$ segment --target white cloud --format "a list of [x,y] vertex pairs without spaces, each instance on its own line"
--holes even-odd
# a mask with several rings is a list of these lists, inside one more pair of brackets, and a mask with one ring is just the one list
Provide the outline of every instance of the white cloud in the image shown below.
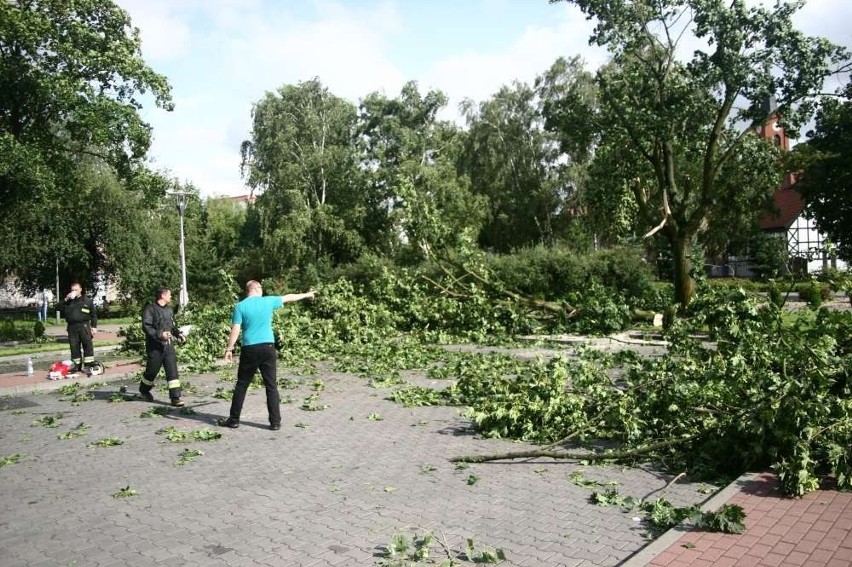
[[183,56],[189,48],[191,33],[189,26],[175,11],[176,3],[168,0],[117,0],[117,4],[130,13],[133,25],[140,29],[144,56],[148,62],[159,61]]
[[587,69],[594,70],[605,60],[605,50],[588,46],[588,38],[593,27],[574,7],[566,7],[557,18],[553,26],[536,26],[527,28],[519,38],[500,52],[484,52],[472,50],[436,62],[426,75],[421,86],[439,88],[450,96],[455,105],[466,98],[479,101],[487,99],[502,87],[515,81],[532,83],[535,77],[545,72],[559,56],[572,57],[579,54],[585,60]]
[[259,99],[264,91],[272,90],[283,84],[309,80],[316,76],[334,93],[354,101],[369,92],[389,84],[402,86],[403,74],[389,62],[385,54],[387,48],[386,37],[398,28],[398,17],[394,10],[383,4],[376,11],[357,12],[335,4],[323,3],[321,11],[324,18],[308,21],[296,21],[285,17],[262,21],[257,13],[249,17],[254,22],[249,32],[227,41],[223,56],[223,66],[226,74],[243,82],[242,87],[251,92],[255,100]]
[[[204,0],[118,0],[131,14],[134,24],[142,29],[144,58],[159,72],[166,74],[174,86],[175,112],[169,113],[146,107],[144,114],[155,128],[151,154],[158,166],[167,168],[182,179],[191,179],[205,195],[246,193],[239,172],[239,144],[250,135],[250,106],[269,91],[318,76],[331,92],[354,103],[374,90],[395,97],[406,80],[417,80],[422,92],[436,87],[450,96],[449,119],[457,116],[457,105],[463,98],[484,101],[504,85],[516,80],[528,83],[548,69],[558,56],[582,55],[591,71],[606,59],[605,50],[587,44],[593,26],[576,7],[566,3],[547,6],[549,20],[535,24],[518,23],[518,34],[506,38],[503,47],[483,47],[482,31],[472,27],[466,36],[454,36],[455,52],[442,58],[427,59],[443,39],[438,27],[422,29],[425,22],[411,20],[409,0],[362,1]],[[796,20],[806,33],[826,35],[836,42],[849,44],[852,3],[839,0],[810,1]],[[480,9],[516,14],[511,0],[481,0]],[[430,39],[431,44],[411,45],[406,34],[412,30]],[[465,22],[457,22],[455,28],[464,30]]]

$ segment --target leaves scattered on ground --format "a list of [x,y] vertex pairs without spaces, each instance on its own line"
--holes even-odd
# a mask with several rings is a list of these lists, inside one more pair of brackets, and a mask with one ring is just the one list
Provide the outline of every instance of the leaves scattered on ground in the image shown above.
[[25,455],[16,453],[16,454],[7,455],[7,456],[0,457],[0,468],[1,468],[7,465],[19,463],[24,457]]
[[68,431],[58,435],[57,438],[61,440],[66,440],[75,438],[80,436],[85,435],[91,430],[91,426],[82,422],[72,429]]
[[124,487],[120,489],[116,492],[112,494],[112,498],[121,499],[133,497],[138,495],[138,491],[134,489],[129,486]]
[[180,454],[178,459],[175,464],[177,466],[182,466],[192,462],[199,456],[203,456],[204,452],[200,450],[196,449],[185,448]]

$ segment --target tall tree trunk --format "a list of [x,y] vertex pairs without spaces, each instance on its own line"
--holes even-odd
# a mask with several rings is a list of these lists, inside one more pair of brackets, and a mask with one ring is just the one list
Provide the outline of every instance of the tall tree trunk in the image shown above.
[[679,235],[669,236],[673,261],[673,281],[675,293],[675,299],[682,307],[686,307],[692,299],[694,292],[695,283],[691,275],[692,264],[690,256],[692,237]]

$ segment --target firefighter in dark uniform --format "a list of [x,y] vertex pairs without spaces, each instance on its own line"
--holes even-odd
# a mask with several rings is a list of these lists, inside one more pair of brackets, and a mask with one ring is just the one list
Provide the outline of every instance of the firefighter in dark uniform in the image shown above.
[[64,309],[72,361],[74,365],[72,372],[79,372],[90,367],[94,362],[93,336],[97,331],[97,314],[91,298],[84,297],[80,283],[74,282],[64,300]]
[[161,368],[165,368],[167,382],[171,404],[179,408],[185,405],[181,398],[182,392],[178,375],[177,362],[174,341],[184,339],[179,330],[174,323],[174,313],[169,304],[171,300],[171,291],[166,287],[156,289],[155,302],[147,305],[143,310],[142,321],[143,330],[146,338],[146,349],[147,361],[145,370],[139,386],[140,396],[147,401],[155,401],[151,391],[154,385],[154,381]]

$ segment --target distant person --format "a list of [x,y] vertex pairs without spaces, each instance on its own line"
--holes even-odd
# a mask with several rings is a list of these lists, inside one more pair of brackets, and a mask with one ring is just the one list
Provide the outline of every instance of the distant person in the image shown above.
[[53,293],[49,290],[46,289],[42,291],[42,304],[43,322],[47,323],[48,319],[49,309],[50,305],[54,298]]
[[143,311],[142,320],[143,329],[146,339],[146,368],[140,381],[139,392],[143,399],[150,402],[155,401],[151,391],[154,385],[154,381],[161,368],[165,369],[167,383],[171,405],[177,407],[185,406],[182,396],[181,384],[178,375],[176,352],[172,341],[185,341],[184,337],[174,323],[174,313],[169,304],[171,300],[171,292],[169,288],[161,287],[156,290],[154,303],[147,304]]
[[69,293],[64,297],[64,311],[67,324],[67,331],[73,365],[72,373],[77,373],[92,365],[94,361],[93,337],[97,330],[97,315],[96,310],[91,299],[85,296],[79,283],[75,282],[71,284]]
[[48,310],[48,299],[46,290],[42,289],[37,295],[37,317],[38,321],[43,322],[47,322]]
[[251,279],[246,285],[246,298],[236,304],[232,316],[232,325],[228,342],[224,357],[225,362],[231,362],[235,345],[242,333],[242,338],[236,384],[233,393],[229,417],[218,421],[219,425],[231,428],[239,427],[241,413],[247,390],[255,374],[259,369],[264,382],[269,420],[271,430],[279,430],[281,422],[280,402],[277,384],[277,352],[274,345],[274,333],[272,327],[273,312],[287,303],[314,298],[316,292],[312,290],[305,293],[280,296],[263,296],[261,284]]

